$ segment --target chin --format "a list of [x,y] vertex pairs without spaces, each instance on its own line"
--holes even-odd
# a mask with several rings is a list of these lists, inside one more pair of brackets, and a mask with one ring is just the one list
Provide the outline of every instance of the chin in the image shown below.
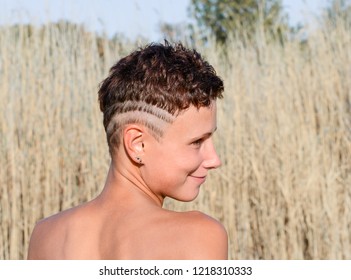
[[172,198],[179,201],[184,202],[190,202],[194,200],[198,197],[199,193],[199,189],[193,192],[194,193],[189,193],[181,195],[176,195],[178,196],[170,197]]

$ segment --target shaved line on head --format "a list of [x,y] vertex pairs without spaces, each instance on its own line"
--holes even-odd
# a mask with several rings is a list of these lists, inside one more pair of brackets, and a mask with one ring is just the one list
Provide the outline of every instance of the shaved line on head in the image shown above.
[[173,122],[173,121],[175,117],[170,113],[169,112],[154,105],[149,104],[143,101],[130,101],[130,100],[121,104],[117,104],[114,106],[115,112],[120,114],[122,113],[134,111],[139,111],[148,113],[154,115],[163,120],[167,122]]
[[149,104],[143,101],[128,101],[121,104],[115,104],[111,109],[115,111],[115,113],[107,127],[106,131],[108,139],[112,140],[114,148],[118,148],[121,141],[121,130],[125,125],[134,123],[143,125],[148,128],[151,134],[158,140],[162,137],[165,130],[166,126],[170,124],[174,121],[176,117],[167,111],[158,107],[154,105]]

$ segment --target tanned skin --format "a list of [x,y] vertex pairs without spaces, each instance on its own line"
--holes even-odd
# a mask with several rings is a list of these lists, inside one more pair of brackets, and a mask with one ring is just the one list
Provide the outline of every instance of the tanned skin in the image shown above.
[[120,147],[112,159],[104,188],[100,195],[93,200],[77,207],[62,212],[38,222],[33,232],[29,246],[28,259],[149,259],[227,259],[227,233],[221,223],[199,211],[183,212],[174,212],[162,208],[164,198],[169,197],[183,201],[190,201],[195,199],[210,170],[219,167],[221,163],[214,148],[212,136],[216,129],[216,104],[214,100],[210,107],[202,107],[198,109],[193,106],[181,113],[166,129],[162,139],[155,139],[145,126],[138,124],[128,124],[123,131],[123,140]]

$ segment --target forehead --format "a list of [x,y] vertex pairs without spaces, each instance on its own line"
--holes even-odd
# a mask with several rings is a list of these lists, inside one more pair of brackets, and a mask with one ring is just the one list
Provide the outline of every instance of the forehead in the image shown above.
[[216,102],[212,101],[210,107],[200,107],[199,109],[193,106],[191,106],[186,110],[182,112],[176,117],[174,121],[167,129],[165,135],[180,136],[195,136],[199,134],[214,132],[217,126],[216,117],[217,111]]

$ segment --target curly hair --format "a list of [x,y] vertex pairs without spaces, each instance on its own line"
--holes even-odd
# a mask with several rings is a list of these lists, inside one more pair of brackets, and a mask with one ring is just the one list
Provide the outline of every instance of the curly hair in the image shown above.
[[195,50],[188,49],[180,43],[172,45],[165,41],[165,44],[151,44],[137,50],[120,60],[111,67],[108,77],[102,82],[98,93],[100,108],[103,113],[103,122],[107,136],[107,141],[111,152],[120,145],[120,130],[126,124],[135,122],[143,124],[150,129],[153,134],[158,137],[162,137],[162,123],[171,123],[178,114],[192,105],[198,108],[210,106],[212,100],[222,97],[222,93],[224,89],[223,82],[217,75],[213,67]]

